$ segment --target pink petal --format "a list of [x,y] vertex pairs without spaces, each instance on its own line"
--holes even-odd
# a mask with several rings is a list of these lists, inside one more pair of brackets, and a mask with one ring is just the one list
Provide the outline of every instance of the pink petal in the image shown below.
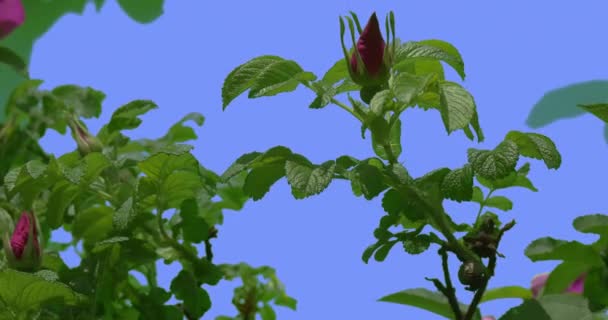
[[536,298],[539,294],[541,290],[545,285],[549,276],[549,273],[543,273],[537,275],[533,277],[531,284],[531,290],[534,298],[535,297]]
[[584,290],[585,274],[584,274],[580,276],[570,285],[570,286],[567,290],[567,292],[571,293],[582,294]]

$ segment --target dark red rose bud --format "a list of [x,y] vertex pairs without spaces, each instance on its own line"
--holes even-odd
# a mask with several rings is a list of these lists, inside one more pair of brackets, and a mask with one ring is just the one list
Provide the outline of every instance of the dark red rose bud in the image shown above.
[[[356,49],[359,54],[369,76],[374,76],[378,74],[383,63],[384,52],[385,48],[385,42],[382,36],[378,20],[376,14],[373,13],[363,31],[358,39]],[[358,65],[356,53],[353,51],[350,62],[352,70],[357,70]]]
[[[394,46],[389,46],[385,41],[382,35],[378,19],[374,12],[363,30],[360,29],[356,15],[353,14],[353,20],[348,20],[352,36],[353,42],[355,37],[353,23],[354,20],[360,33],[357,42],[353,44],[354,48],[349,54],[342,38],[342,44],[349,73],[353,81],[363,87],[380,87],[386,84],[389,74],[392,52]],[[344,32],[344,23],[341,19],[341,24],[342,36]]]

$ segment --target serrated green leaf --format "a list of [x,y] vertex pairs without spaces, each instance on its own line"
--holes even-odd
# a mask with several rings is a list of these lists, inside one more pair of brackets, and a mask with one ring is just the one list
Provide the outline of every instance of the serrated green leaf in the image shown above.
[[471,200],[473,193],[473,171],[470,165],[466,164],[461,168],[453,170],[446,174],[441,184],[441,189],[444,197],[458,202]]
[[461,86],[459,84],[445,81],[439,84],[439,90],[441,106],[441,115],[448,134],[456,130],[466,128],[473,120],[474,115],[476,111],[476,104],[471,94]]
[[300,82],[314,80],[314,75],[304,72],[300,66],[295,62],[290,60],[286,60],[277,56],[270,56],[268,55],[255,58],[235,68],[227,77],[222,88],[222,93],[223,109],[225,109],[230,102],[250,88],[249,98],[275,95],[279,93],[293,91]]
[[561,156],[552,140],[543,135],[535,133],[525,133],[517,131],[510,131],[505,138],[513,141],[517,144],[519,152],[522,156],[524,156],[536,159],[543,159],[548,169],[556,169],[560,167],[561,163]]
[[454,47],[440,40],[427,40],[423,42],[416,42],[412,41],[401,44],[397,49],[395,55],[395,67],[398,68],[399,64],[407,62],[407,60],[418,59],[431,59],[443,61],[456,70],[463,80],[465,77],[464,68],[464,64],[460,56],[457,52]]
[[406,252],[410,254],[415,255],[420,254],[426,251],[430,246],[431,240],[429,235],[424,234],[420,234],[405,240],[403,243],[403,247]]
[[151,110],[159,108],[154,102],[147,100],[134,100],[120,107],[113,113],[110,121],[107,126],[109,131],[111,132],[137,128],[141,124],[142,120],[138,117]]
[[407,73],[399,73],[390,83],[390,90],[399,104],[399,112],[409,106],[413,105],[416,98],[425,91],[424,90],[431,80],[432,76],[418,76]]
[[449,43],[441,40],[433,39],[418,41],[418,45],[419,44],[432,47],[437,48],[443,51],[449,55],[452,58],[448,60],[443,60],[447,63],[460,75],[462,80],[465,80],[464,63],[462,57],[456,47]]
[[292,188],[293,192],[297,199],[319,194],[328,187],[333,178],[336,165],[334,160],[328,161],[318,166],[315,166],[305,159],[300,159],[304,157],[294,155],[290,159],[286,161],[285,168],[285,173],[288,183]]
[[134,201],[132,197],[129,197],[120,207],[113,215],[112,223],[114,228],[119,231],[122,231],[126,229],[131,221],[133,221],[135,214]]
[[519,157],[517,145],[513,142],[509,140],[505,140],[498,145],[494,150],[480,150],[472,148],[468,149],[468,161],[471,165],[476,175],[492,180],[496,180],[507,176],[514,171]]
[[82,87],[74,85],[65,85],[54,88],[52,91],[52,95],[64,103],[69,110],[72,110],[80,116],[84,118],[98,118],[101,113],[102,102],[105,98],[105,94],[90,87]]

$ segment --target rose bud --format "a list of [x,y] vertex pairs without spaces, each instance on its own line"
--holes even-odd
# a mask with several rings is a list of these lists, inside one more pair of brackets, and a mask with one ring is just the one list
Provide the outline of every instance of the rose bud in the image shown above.
[[79,119],[75,118],[69,121],[69,125],[72,132],[72,135],[76,142],[78,147],[80,154],[84,156],[92,152],[100,152],[103,148],[103,146],[99,140],[89,132]]
[[24,8],[20,0],[0,0],[0,40],[6,37],[14,31],[18,27],[24,23],[25,17],[25,13]]
[[[382,35],[377,17],[375,13],[373,13],[365,27],[362,31],[359,29],[360,34],[358,39],[351,54],[348,53],[342,37],[342,46],[351,79],[356,83],[365,88],[378,87],[384,85],[388,79],[391,59],[393,47],[386,44]],[[351,27],[352,37],[354,42],[354,28],[352,28],[352,23],[349,19],[349,24]],[[359,25],[355,15],[353,13],[358,29]],[[343,22],[341,19],[341,28],[343,31]]]
[[3,245],[8,264],[12,268],[24,271],[35,271],[40,267],[42,258],[42,252],[39,240],[38,232],[39,228],[34,214],[26,211],[21,214],[21,216],[10,238],[7,231],[3,236]]
[[[531,289],[532,293],[535,298],[539,296],[543,291],[549,276],[549,273],[544,273],[534,276],[531,282]],[[582,294],[584,290],[585,273],[576,279],[566,290],[565,292],[569,293]]]

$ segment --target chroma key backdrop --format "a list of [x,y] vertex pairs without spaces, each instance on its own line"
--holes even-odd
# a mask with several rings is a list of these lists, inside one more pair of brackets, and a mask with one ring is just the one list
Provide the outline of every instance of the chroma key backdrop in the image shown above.
[[324,319],[589,320],[608,319],[608,206],[605,200],[607,178],[608,67],[604,21],[606,2],[567,3],[518,1],[487,3],[454,2],[268,1],[0,0],[0,222],[0,319]]

